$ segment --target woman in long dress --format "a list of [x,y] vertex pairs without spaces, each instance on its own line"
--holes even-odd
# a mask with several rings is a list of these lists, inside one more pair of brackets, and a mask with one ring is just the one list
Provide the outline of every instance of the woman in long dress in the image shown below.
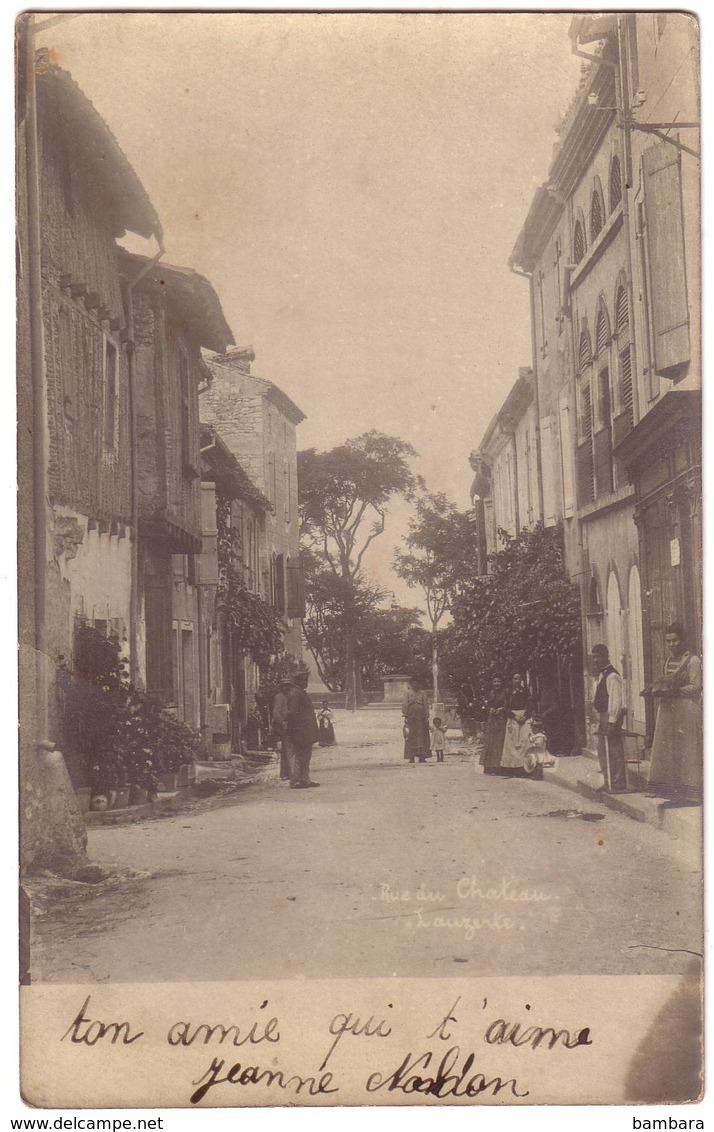
[[502,678],[495,677],[492,682],[490,694],[487,705],[487,714],[484,731],[484,745],[480,760],[484,770],[484,775],[497,775],[501,773],[501,761],[503,750],[507,718],[507,694]]
[[429,711],[426,693],[418,690],[416,682],[412,681],[403,701],[402,710],[404,718],[404,759],[412,763],[416,760],[420,763],[426,762],[430,755]]
[[508,698],[508,708],[501,764],[502,772],[512,776],[521,776],[524,772],[524,757],[530,734],[528,723],[530,716],[530,698],[523,676],[519,673],[515,673],[512,678],[511,686]]
[[322,702],[322,708],[317,717],[319,729],[319,745],[323,747],[331,746],[335,744],[335,737],[333,721],[334,716],[327,700]]
[[661,678],[656,681],[650,690],[658,703],[657,715],[652,749],[648,789],[651,796],[664,797],[674,803],[698,803],[702,802],[703,780],[702,710],[702,668],[700,658],[693,654],[686,644],[686,632],[679,622],[666,628],[665,637],[668,653]]

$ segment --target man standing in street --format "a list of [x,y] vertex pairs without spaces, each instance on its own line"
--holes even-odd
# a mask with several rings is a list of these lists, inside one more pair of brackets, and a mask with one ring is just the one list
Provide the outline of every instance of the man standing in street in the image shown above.
[[621,793],[627,790],[626,773],[622,727],[626,711],[623,702],[622,678],[610,662],[608,648],[603,644],[598,644],[593,647],[591,655],[594,670],[598,677],[593,706],[599,718],[598,739],[598,754],[605,787],[610,793]]
[[321,785],[310,780],[309,776],[312,747],[319,737],[319,729],[314,709],[306,690],[309,678],[309,672],[300,671],[294,678],[292,686],[287,697],[286,733],[291,771],[291,789],[315,787]]
[[272,712],[272,720],[273,732],[279,744],[280,754],[280,780],[287,780],[291,778],[291,772],[286,731],[288,696],[293,686],[291,679],[286,679],[280,682],[279,690],[275,697]]

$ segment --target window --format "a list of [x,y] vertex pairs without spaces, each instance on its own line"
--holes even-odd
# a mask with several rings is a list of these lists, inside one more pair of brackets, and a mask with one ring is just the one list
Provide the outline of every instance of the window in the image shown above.
[[592,194],[590,216],[590,233],[592,242],[596,239],[603,227],[603,210],[601,194],[597,186]]
[[622,285],[618,290],[616,298],[616,327],[619,371],[619,407],[621,412],[626,414],[629,430],[634,426],[634,397],[632,365],[632,354],[629,325],[629,304],[627,290]]
[[593,438],[594,430],[591,382],[592,378],[592,352],[588,333],[585,329],[581,335],[578,356],[577,404],[578,416],[578,437],[579,443],[576,454],[576,468],[578,501],[581,506],[591,503],[595,497],[595,474],[593,454]]
[[610,337],[609,322],[605,309],[601,306],[598,313],[596,325],[598,431],[594,438],[594,455],[596,486],[596,496],[611,493],[614,485],[613,470],[612,400],[610,386]]
[[573,240],[573,259],[576,264],[580,263],[585,254],[585,238],[582,223],[578,220],[575,226]]
[[104,441],[106,446],[112,449],[116,447],[117,415],[117,349],[109,339],[104,338],[104,379],[105,385],[104,408]]
[[647,277],[646,282],[653,345],[655,371],[673,381],[683,377],[690,358],[689,316],[681,177],[681,156],[671,144],[662,141],[645,150],[642,159],[645,194],[645,232]]
[[61,386],[63,391],[63,408],[65,417],[70,421],[75,421],[77,413],[76,396],[76,377],[73,348],[72,311],[66,306],[62,304],[59,309],[59,358]]
[[621,168],[619,158],[615,155],[612,159],[610,167],[609,188],[609,203],[611,213],[622,200],[622,189]]
[[285,571],[284,556],[281,554],[274,557],[274,608],[278,614],[284,614],[286,607],[285,582]]

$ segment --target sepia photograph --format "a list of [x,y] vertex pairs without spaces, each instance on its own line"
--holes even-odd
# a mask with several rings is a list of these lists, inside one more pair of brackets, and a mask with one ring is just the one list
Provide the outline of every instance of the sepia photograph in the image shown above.
[[187,1108],[299,1105],[686,1105],[703,1098],[703,854],[700,67],[698,18],[682,11],[558,12],[83,11],[21,13],[15,23],[21,1069],[22,1098],[38,1108]]

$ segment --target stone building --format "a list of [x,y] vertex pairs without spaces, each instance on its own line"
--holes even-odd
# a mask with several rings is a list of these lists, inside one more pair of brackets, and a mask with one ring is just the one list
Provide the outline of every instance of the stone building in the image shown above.
[[250,479],[272,505],[273,510],[266,515],[265,557],[261,563],[264,590],[277,614],[282,618],[285,632],[285,650],[299,660],[302,656],[302,618],[304,614],[303,582],[300,562],[297,481],[297,452],[296,429],[305,416],[289,397],[273,383],[250,372],[255,352],[250,347],[231,350],[224,355],[207,355],[206,360],[212,375],[211,383],[200,395],[201,422],[213,426],[249,475]]
[[132,547],[136,534],[132,501],[130,374],[130,334],[117,239],[128,231],[161,239],[161,226],[143,188],[104,123],[67,72],[49,65],[38,78],[38,122],[41,145],[42,272],[47,413],[47,484],[49,540],[46,579],[46,646],[49,657],[71,657],[73,632],[78,617],[116,633],[130,654]]
[[210,284],[196,272],[124,252],[120,260],[125,280],[137,279],[130,296],[134,347],[131,358],[134,410],[133,465],[136,485],[138,529],[136,580],[133,592],[137,630],[137,656],[133,679],[158,703],[175,710],[177,717],[194,729],[200,727],[202,690],[199,657],[199,597],[197,561],[202,549],[201,498],[201,445],[198,403],[199,387],[211,380],[200,349],[224,350],[233,340],[217,296]]
[[498,532],[503,529],[509,537],[514,537],[525,527],[533,527],[542,517],[542,510],[537,439],[537,417],[534,395],[533,371],[522,367],[518,378],[501,408],[487,427],[477,451],[472,454],[472,467],[479,472],[472,486],[472,498],[477,497],[482,504],[485,541],[485,552],[482,556],[483,573],[488,571],[488,558],[501,548]]
[[572,50],[586,58],[580,88],[562,124],[546,183],[537,191],[510,260],[511,268],[529,279],[534,350],[533,363],[545,524],[563,521],[567,567],[580,587],[585,648],[604,640],[624,679],[628,727],[643,735],[652,731],[651,708],[640,693],[662,664],[662,627],[676,616],[690,623],[696,645],[700,631],[699,466],[698,177],[695,130],[677,128],[677,123],[696,123],[696,20],[683,14],[633,14],[573,17],[571,29]]
[[223,523],[223,535],[230,534],[234,555],[233,564],[242,585],[252,594],[265,600],[265,581],[262,566],[267,560],[266,541],[266,520],[273,512],[273,505],[254,484],[216,430],[208,425],[201,428],[201,477],[202,551],[199,563],[198,595],[200,622],[200,660],[202,672],[201,732],[208,755],[217,756],[239,748],[248,731],[249,712],[254,708],[258,679],[256,665],[240,646],[217,602],[219,579],[219,529]]

